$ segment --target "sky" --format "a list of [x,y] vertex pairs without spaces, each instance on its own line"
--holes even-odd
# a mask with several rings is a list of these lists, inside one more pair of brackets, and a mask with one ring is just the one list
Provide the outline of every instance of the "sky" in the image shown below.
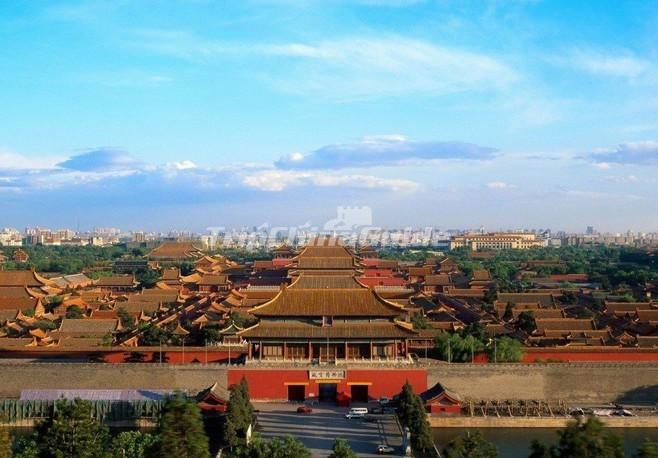
[[201,231],[210,226],[321,224],[336,215],[336,206],[372,207],[373,224],[393,228],[412,226],[502,229],[533,228],[580,231],[591,225],[602,231],[658,231],[658,3],[653,1],[469,0],[243,0],[45,1],[0,3],[0,227],[46,226],[88,229],[99,226],[152,230],[183,229]]

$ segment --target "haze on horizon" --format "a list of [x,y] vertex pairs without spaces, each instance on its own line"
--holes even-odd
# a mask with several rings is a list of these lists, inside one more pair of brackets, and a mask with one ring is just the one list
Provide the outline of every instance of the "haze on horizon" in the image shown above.
[[444,228],[549,228],[581,231],[589,224],[602,231],[658,230],[658,2],[512,0],[508,1],[382,0],[251,0],[240,2],[194,0],[88,1],[4,2],[0,14],[0,227],[29,225],[164,230],[172,228],[199,230],[212,226],[321,224],[335,215],[337,205],[371,206],[374,224],[391,227],[435,225]]

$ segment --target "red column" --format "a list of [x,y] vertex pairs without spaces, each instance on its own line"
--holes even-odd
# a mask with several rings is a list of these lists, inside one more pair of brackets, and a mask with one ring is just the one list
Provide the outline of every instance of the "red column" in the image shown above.
[[348,345],[347,340],[344,345],[345,349],[344,352],[345,350],[344,356],[345,354],[345,359],[348,359]]
[[284,360],[287,359],[287,345],[285,341],[283,344],[283,358]]

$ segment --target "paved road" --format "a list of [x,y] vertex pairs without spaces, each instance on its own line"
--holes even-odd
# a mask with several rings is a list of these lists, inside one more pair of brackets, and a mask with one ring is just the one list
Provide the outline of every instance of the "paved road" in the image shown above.
[[296,409],[300,404],[276,403],[256,403],[255,408],[259,410],[257,431],[264,437],[284,437],[290,434],[303,442],[311,451],[314,457],[325,457],[330,454],[335,438],[342,438],[348,441],[351,447],[359,456],[370,457],[378,456],[375,451],[378,444],[386,444],[396,448],[396,454],[391,456],[402,456],[402,439],[395,418],[391,415],[377,415],[377,421],[373,423],[355,419],[351,420],[344,419],[344,415],[350,409],[343,407],[338,407],[331,405],[322,405],[313,407],[313,413],[309,415],[296,414]]

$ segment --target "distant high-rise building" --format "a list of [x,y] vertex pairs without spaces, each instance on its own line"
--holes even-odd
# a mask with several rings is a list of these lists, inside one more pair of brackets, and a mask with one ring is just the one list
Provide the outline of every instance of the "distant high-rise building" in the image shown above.
[[595,230],[593,226],[587,226],[586,233],[586,235],[594,235],[596,233]]

